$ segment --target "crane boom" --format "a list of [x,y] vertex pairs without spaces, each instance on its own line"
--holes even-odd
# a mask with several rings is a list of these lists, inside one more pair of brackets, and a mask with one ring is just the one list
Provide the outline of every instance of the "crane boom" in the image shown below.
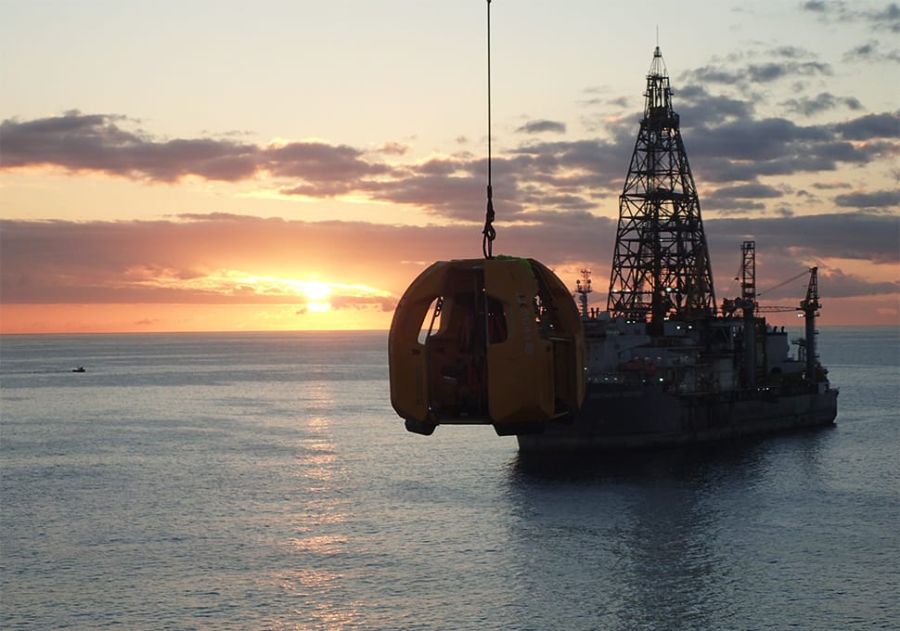
[[805,346],[806,378],[808,382],[812,384],[816,382],[816,364],[817,364],[815,319],[821,306],[818,293],[817,266],[809,268],[809,281],[805,298],[800,302],[799,310],[803,312],[805,319]]

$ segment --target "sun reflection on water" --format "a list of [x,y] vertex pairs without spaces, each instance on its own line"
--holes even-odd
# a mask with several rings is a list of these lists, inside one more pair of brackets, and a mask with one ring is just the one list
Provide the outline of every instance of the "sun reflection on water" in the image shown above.
[[[345,587],[346,576],[336,571],[322,569],[323,559],[343,558],[356,552],[356,541],[347,531],[350,507],[344,488],[347,474],[339,456],[339,447],[334,435],[333,421],[327,414],[311,415],[304,419],[305,434],[299,441],[294,467],[300,499],[289,518],[288,527],[289,535],[283,541],[287,562],[298,569],[276,573],[272,578],[281,591],[296,601],[293,612],[303,624],[272,626],[277,629],[304,629],[311,628],[340,629],[358,626],[362,609],[356,604],[337,597]],[[309,383],[304,394],[318,408],[327,409],[332,400],[332,390],[327,384]]]
[[269,628],[283,630],[291,629],[302,630],[311,628],[341,629],[357,626],[360,616],[359,607],[352,603],[333,604],[330,594],[339,588],[341,575],[324,569],[302,568],[275,575],[275,582],[282,592],[303,602],[303,607],[293,607],[292,614],[304,623],[289,623],[275,620]]
[[333,555],[339,553],[342,549],[349,541],[347,537],[342,535],[318,535],[304,538],[293,538],[289,540],[291,544],[297,551],[308,552],[324,555]]

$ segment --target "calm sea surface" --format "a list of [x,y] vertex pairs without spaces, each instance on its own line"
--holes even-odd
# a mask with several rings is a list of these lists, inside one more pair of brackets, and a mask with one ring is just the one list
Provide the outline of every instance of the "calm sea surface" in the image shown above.
[[900,338],[896,329],[824,329],[820,351],[840,392],[837,427],[700,450],[670,451],[635,458],[535,463],[519,458],[514,438],[498,438],[489,427],[439,428],[431,438],[406,433],[389,404],[385,333],[334,333],[3,337],[0,341],[0,466],[0,626],[4,629],[114,628],[137,629],[768,629],[900,628]]

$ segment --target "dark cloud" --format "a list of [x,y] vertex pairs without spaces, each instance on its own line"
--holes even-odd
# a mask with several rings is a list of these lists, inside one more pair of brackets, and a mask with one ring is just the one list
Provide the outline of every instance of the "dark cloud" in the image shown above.
[[[485,180],[484,176],[435,174],[410,175],[391,182],[373,185],[368,192],[374,199],[401,204],[410,204],[425,208],[436,214],[460,220],[477,221],[483,220],[486,201]],[[516,197],[515,183],[507,181],[500,185],[502,180],[498,177],[498,187],[494,189],[498,200],[508,200]],[[519,212],[519,208],[512,209],[507,206],[507,212]]]
[[766,204],[754,201],[744,198],[719,198],[714,195],[703,198],[707,200],[702,203],[703,210],[714,211],[721,215],[741,215],[747,213],[760,213],[766,210]]
[[846,189],[851,188],[851,184],[844,182],[838,182],[836,183],[815,183],[811,185],[815,188],[821,190]]
[[798,59],[815,56],[811,52],[805,49],[790,45],[777,47],[770,52],[775,56],[791,59]]
[[900,6],[896,3],[892,2],[879,11],[871,11],[864,13],[865,17],[877,28],[889,31],[895,33],[900,33]]
[[[578,195],[569,194],[547,195],[535,187],[529,187],[529,191],[533,190],[535,193],[526,192],[524,199],[526,203],[534,205],[543,205],[565,210],[578,210],[587,211],[596,207],[596,202]],[[523,218],[527,219],[527,215]]]
[[[235,181],[268,173],[282,194],[326,198],[347,194],[416,207],[440,217],[479,222],[483,219],[487,165],[484,156],[462,153],[405,164],[391,164],[383,154],[374,155],[352,146],[317,142],[295,142],[274,146],[259,146],[227,140],[201,139],[156,140],[146,134],[125,130],[126,118],[70,112],[62,116],[23,122],[14,119],[2,122],[3,168],[54,165],[73,170],[93,170],[132,178],[171,181],[187,175]],[[782,117],[756,118],[751,102],[714,94],[694,83],[677,93],[676,110],[681,113],[683,135],[698,183],[754,184],[762,177],[837,170],[840,164],[862,165],[898,155],[900,132],[900,112],[872,113],[835,124],[802,125]],[[586,210],[604,204],[610,211],[622,186],[641,115],[637,113],[606,122],[601,138],[525,142],[494,158],[494,199],[501,217],[510,218],[539,210]],[[760,199],[714,193],[704,204],[713,210],[771,211]]]
[[[519,219],[521,214],[531,210],[580,210],[596,206],[589,199],[600,191],[619,184],[629,148],[620,147],[612,154],[607,150],[614,145],[603,141],[534,142],[509,151],[506,156],[494,158],[492,169],[494,201],[499,217]],[[486,180],[487,164],[485,158],[467,155],[454,158],[433,159],[417,165],[408,166],[393,177],[359,188],[367,195],[376,200],[417,206],[437,215],[465,221],[483,221],[486,202]]]
[[781,205],[775,209],[775,214],[782,217],[786,218],[794,216],[795,213],[791,207],[787,205]]
[[327,196],[351,190],[360,179],[391,172],[387,164],[366,160],[362,151],[352,147],[318,142],[300,142],[268,147],[209,138],[159,140],[145,134],[122,129],[125,117],[106,115],[86,115],[73,111],[61,116],[22,122],[11,118],[0,123],[0,135],[3,141],[2,169],[32,166],[53,165],[73,171],[96,171],[114,175],[165,182],[172,182],[186,176],[196,176],[210,180],[235,181],[249,178],[261,171],[302,180],[292,188],[304,194]]
[[759,82],[770,82],[788,76],[832,75],[832,70],[829,64],[809,61],[811,62],[788,62],[784,63],[770,62],[762,64],[750,64],[747,68],[747,74],[752,81]]
[[[788,175],[804,172],[833,171],[841,164],[867,164],[875,160],[894,157],[900,149],[895,141],[900,118],[897,113],[870,114],[836,124],[806,125],[781,117],[756,118],[752,99],[739,99],[710,93],[706,87],[691,83],[676,92],[675,110],[680,114],[684,140],[698,182],[752,182],[761,177]],[[837,97],[827,92],[813,99],[799,100],[788,104],[809,111],[834,103],[854,109],[862,106],[854,97]],[[617,145],[626,146],[633,142],[636,125],[625,120],[609,127]],[[721,199],[712,201],[722,210],[759,210],[764,207]],[[868,140],[865,144],[850,142],[856,140]]]
[[[819,290],[824,302],[829,307],[833,306],[832,300],[842,298],[855,298],[899,294],[900,286],[896,281],[871,281],[854,274],[845,273],[842,269],[819,265],[818,274]],[[779,278],[802,267],[789,260],[771,259],[767,257],[760,266],[766,278],[763,282],[763,296],[760,301],[764,304],[775,302],[780,305],[787,303],[792,306],[796,305],[805,294],[809,277],[805,275],[785,286],[777,287],[780,283]],[[765,291],[768,286],[775,287],[772,291]],[[758,268],[758,279],[762,277]]]
[[356,190],[370,177],[389,173],[393,170],[386,164],[367,161],[362,151],[345,145],[334,145],[318,142],[298,142],[276,147],[271,147],[260,150],[260,166],[276,176],[296,178],[303,181],[281,191],[286,194],[296,194],[317,197],[328,197]]
[[856,192],[839,195],[835,197],[835,202],[838,206],[845,207],[870,208],[888,208],[900,205],[900,190],[889,190],[866,192]]
[[[774,117],[763,119],[748,117],[731,119],[718,124],[710,124],[705,121],[694,122],[683,118],[683,135],[698,181],[719,182],[754,181],[759,177],[783,175],[805,172],[834,171],[841,164],[866,164],[882,158],[893,158],[900,149],[895,139],[900,133],[900,113],[867,114],[841,123],[803,126],[787,119]],[[864,143],[850,142],[859,140],[869,141]]]
[[[351,193],[361,193],[377,200],[414,205],[441,216],[471,220],[483,212],[486,165],[483,157],[462,154],[399,167],[354,147],[320,142],[294,142],[282,145],[262,146],[211,139],[179,139],[164,141],[122,128],[129,121],[123,117],[70,112],[61,116],[24,122],[12,119],[2,122],[3,156],[0,169],[52,165],[75,171],[91,170],[124,177],[170,182],[189,175],[215,180],[238,181],[266,172],[277,179],[281,194],[324,198]],[[535,207],[583,208],[584,204],[575,197],[582,187],[592,188],[612,180],[613,173],[605,173],[597,183],[584,174],[572,178],[571,169],[595,169],[583,158],[587,144],[563,144],[541,156],[531,155],[531,148],[511,158],[498,157],[494,163],[496,196],[507,214],[520,213],[525,199]],[[527,129],[560,131],[558,122],[534,120]],[[406,150],[404,146],[389,142],[378,153],[396,155]],[[525,186],[526,179],[530,184],[541,183],[546,189],[546,196]],[[617,175],[627,157],[620,156],[616,170]],[[593,157],[597,157],[599,147],[593,146]]]
[[743,73],[724,69],[720,67],[708,66],[704,66],[687,72],[684,76],[691,80],[706,83],[736,84],[742,81],[744,76]]
[[855,47],[847,51],[843,56],[843,61],[850,62],[876,63],[885,61],[889,62],[900,63],[900,49],[894,49],[887,51],[883,51],[878,40],[873,40]]
[[22,122],[11,118],[0,123],[0,135],[3,141],[2,168],[42,165],[55,165],[72,171],[91,170],[161,181],[173,181],[185,176],[194,175],[213,180],[235,180],[251,176],[257,169],[258,147],[230,140],[194,139],[155,140],[144,135],[122,129],[119,124],[127,120],[123,117],[107,115],[85,115],[73,110],[61,116]]
[[883,30],[895,33],[900,33],[900,6],[895,2],[890,2],[881,9],[859,9],[855,4],[849,5],[843,0],[810,0],[801,5],[802,10],[816,14],[820,20],[828,22],[839,22],[843,23],[855,21],[865,22],[876,30]]
[[873,41],[857,46],[847,51],[843,56],[843,60],[848,62],[857,61],[873,61],[877,54],[876,50],[878,45],[878,41]]
[[864,115],[855,119],[834,125],[833,128],[844,138],[850,140],[870,140],[878,138],[900,138],[900,109],[894,112]]
[[689,84],[676,91],[677,107],[680,116],[686,121],[703,122],[708,125],[712,125],[731,120],[750,118],[754,111],[752,103],[747,101],[720,95],[712,95],[702,86],[695,84]]
[[799,113],[805,116],[812,116],[842,106],[854,111],[862,109],[862,104],[856,97],[838,97],[828,92],[822,92],[813,97],[802,97],[785,101],[780,104],[791,111]]
[[634,143],[633,135],[637,133],[637,125],[629,124],[626,128],[630,132],[620,133],[612,141],[599,139],[534,143],[522,146],[510,152],[514,155],[509,164],[522,174],[523,180],[557,188],[563,192],[572,192],[582,187],[595,187],[610,190],[620,187]]
[[822,290],[828,298],[840,298],[892,294],[900,293],[900,281],[869,281],[856,275],[845,273],[841,268],[825,268],[819,270],[819,283]]
[[363,151],[344,145],[334,145],[318,142],[295,142],[283,146],[273,147],[262,150],[263,158],[268,169],[276,175],[306,178],[312,180],[330,180],[342,178],[355,179],[368,175],[381,174],[388,170],[386,166],[381,164],[370,164],[362,159]]
[[752,212],[765,210],[765,204],[751,200],[783,197],[783,192],[765,184],[757,183],[749,183],[719,188],[702,196],[702,207],[706,210],[716,211],[725,214],[740,212]]
[[714,243],[732,240],[740,235],[756,239],[758,247],[773,253],[792,251],[798,257],[829,257],[867,260],[877,263],[900,263],[900,217],[893,215],[881,215],[861,213],[837,213],[833,214],[797,216],[789,218],[727,218],[705,221],[709,240]]
[[812,146],[831,141],[833,137],[826,129],[814,126],[803,127],[783,118],[743,119],[716,126],[708,126],[703,123],[697,126],[691,136],[691,149],[705,157],[738,160],[771,161],[790,155],[797,145]]
[[829,64],[815,61],[804,61],[789,60],[787,61],[772,61],[760,63],[750,63],[745,66],[732,69],[726,69],[715,66],[705,66],[686,72],[683,76],[692,81],[708,84],[715,83],[731,85],[757,83],[769,83],[786,78],[817,76],[834,74]]
[[534,134],[549,132],[554,133],[566,133],[566,123],[551,120],[541,119],[529,121],[515,130],[519,133]]
[[749,201],[755,199],[770,199],[784,196],[781,191],[765,184],[755,183],[751,184],[739,184],[735,186],[725,186],[703,196],[703,208],[708,210],[725,211],[748,211],[765,210],[765,205],[758,202]]
[[[715,190],[712,195],[713,197],[717,196],[721,198],[774,198],[783,196],[783,192],[768,185],[757,183],[753,183],[720,188]],[[711,197],[708,194],[707,198]]]

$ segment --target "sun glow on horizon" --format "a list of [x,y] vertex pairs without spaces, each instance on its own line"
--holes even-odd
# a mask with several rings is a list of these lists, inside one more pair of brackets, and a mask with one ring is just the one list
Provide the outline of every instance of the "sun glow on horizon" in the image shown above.
[[391,298],[391,292],[360,283],[343,283],[313,279],[301,279],[283,276],[252,274],[238,270],[224,269],[203,273],[188,273],[178,270],[147,267],[135,267],[127,270],[122,285],[127,285],[170,289],[205,294],[217,294],[223,296],[269,297],[298,298],[311,303],[323,303],[333,296],[345,298]]
[[330,301],[327,300],[332,293],[331,287],[326,283],[319,281],[300,281],[300,289],[307,300],[307,308],[310,312],[319,313],[330,311],[332,306]]

